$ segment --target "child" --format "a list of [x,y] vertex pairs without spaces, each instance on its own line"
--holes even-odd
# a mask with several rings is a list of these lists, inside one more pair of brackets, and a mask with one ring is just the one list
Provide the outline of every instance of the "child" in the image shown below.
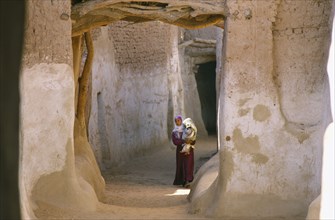
[[195,142],[196,141],[197,129],[194,123],[191,118],[186,118],[183,122],[183,128],[182,139],[184,140],[183,149],[179,152],[188,154],[190,151],[190,147],[194,148]]

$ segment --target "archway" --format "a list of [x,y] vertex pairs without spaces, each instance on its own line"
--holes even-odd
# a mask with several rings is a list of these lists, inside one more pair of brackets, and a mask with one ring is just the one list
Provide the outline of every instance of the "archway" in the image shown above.
[[[72,18],[76,21],[74,21],[73,36],[75,40],[80,37],[82,32],[84,32],[92,28],[97,27],[101,25],[106,25],[114,21],[110,16],[109,19],[99,17],[99,13],[107,13],[108,9],[111,5],[105,7],[105,10],[101,10],[101,8],[92,9],[97,5],[91,5],[91,12],[84,12],[82,17],[77,17],[73,14]],[[155,5],[144,3],[138,3],[132,2],[128,4],[113,4],[112,7],[114,11],[120,10],[124,8],[128,10],[127,8],[131,6],[139,10],[132,10],[133,13],[131,17],[128,13],[125,13],[127,16],[123,18],[118,18],[118,20],[131,21],[134,25],[138,22],[149,21],[147,20],[149,12],[143,17],[143,11],[150,11],[150,13],[155,14],[160,14],[160,12],[156,12],[154,13],[154,9],[162,10],[167,8],[168,4],[155,4]],[[223,15],[215,15],[212,17],[216,19],[215,23],[211,18],[211,13],[215,13],[209,10],[207,15],[203,15],[187,17],[192,21],[190,23],[185,22],[188,21],[180,18],[172,22],[172,19],[168,22],[161,18],[157,15],[155,15],[153,20],[157,20],[176,25],[183,27],[187,23],[186,27],[195,28],[204,27],[208,25],[219,24],[219,22],[222,26]],[[211,44],[211,55],[210,53],[211,59],[215,59],[215,43],[213,48],[212,42],[202,41],[198,39],[193,42],[196,45],[194,46]],[[89,22],[92,18],[97,19],[102,19],[98,22],[94,23],[94,22],[88,24],[92,26],[85,26],[85,22]],[[107,94],[110,95],[114,93],[105,93],[105,90],[99,97],[98,104],[103,103],[102,99],[102,95]],[[195,9],[190,6],[187,10],[193,11],[193,12],[199,9],[199,5],[194,4],[196,5]],[[118,102],[114,106],[121,106],[125,104],[120,98]],[[182,10],[184,14],[185,12],[183,8],[186,6],[181,6],[181,8],[175,7],[173,9],[177,11]],[[157,100],[145,100],[149,103],[152,102],[153,105],[157,104]],[[81,4],[81,10],[85,10],[85,5],[89,5],[87,1],[87,4],[85,3]],[[210,94],[214,100],[216,99],[215,90],[215,85],[214,88],[214,94]],[[110,201],[106,203],[115,204],[119,204],[114,201]],[[152,115],[150,114],[146,115],[150,121]],[[120,171],[108,170],[113,174],[114,171],[117,173]],[[127,78],[127,74],[123,74],[124,78],[123,79]],[[107,178],[115,178],[112,176],[107,176]],[[209,125],[209,130],[214,128]],[[136,175],[135,175],[129,178],[136,178]],[[93,31],[93,40],[95,36],[95,34]],[[131,173],[132,171],[127,170],[126,173],[130,172]],[[215,83],[215,73],[213,78]],[[214,115],[216,115],[216,110],[214,110]],[[195,79],[193,85],[195,85],[196,81]],[[212,50],[214,50],[214,54],[212,54]],[[108,14],[113,16],[113,13]],[[205,157],[206,160],[210,157]],[[117,9],[114,7],[121,7]],[[212,146],[216,149],[216,148],[215,145]],[[138,109],[135,110],[139,113]],[[122,14],[125,12],[119,12]],[[74,60],[78,60],[75,57]],[[78,66],[77,69],[81,69]],[[215,122],[215,128],[216,126],[216,120]],[[122,154],[123,156],[128,154]],[[151,179],[155,179],[153,176]],[[211,152],[211,156],[212,154],[214,152]],[[186,15],[186,17],[188,16],[190,15]],[[101,120],[101,116],[99,119]],[[126,129],[128,133],[128,129]],[[107,187],[111,185],[107,185]],[[95,95],[92,96],[95,97]],[[78,6],[79,8],[79,3]],[[109,23],[104,23],[107,22]],[[92,93],[95,94],[97,93]],[[103,124],[105,123],[100,123]]]
[[[72,30],[74,54],[74,65],[75,81],[78,77],[80,82],[76,87],[79,99],[77,113],[85,112],[82,108],[87,108],[87,104],[80,102],[87,102],[88,96],[80,91],[88,91],[89,79],[86,75],[90,73],[86,67],[91,68],[85,64],[84,70],[82,76],[80,76],[80,62],[79,62],[81,55],[80,48],[83,44],[83,39],[82,34],[96,27],[107,25],[120,20],[130,22],[129,24],[133,24],[157,20],[166,23],[192,29],[214,25],[223,28],[223,8],[215,7],[207,2],[199,3],[195,3],[187,1],[177,2],[163,1],[159,2],[129,1],[91,1],[83,2],[73,1],[72,13],[71,17],[73,22]],[[205,113],[201,118],[201,110],[191,112],[190,116],[200,121],[199,126],[201,135],[207,133],[202,121],[205,119],[210,134],[215,133],[216,121],[214,126],[212,121],[215,121],[216,111],[213,111],[214,115],[210,120],[206,117],[210,114]],[[194,39],[180,44],[188,46],[204,47],[205,51],[210,44],[210,59],[215,59],[215,43],[199,39]],[[92,55],[94,48],[90,47],[88,53],[86,63],[92,65],[93,60]],[[121,97],[116,105],[124,107],[128,101],[122,101]],[[144,117],[150,116],[147,120],[152,120],[152,114],[143,115],[138,110],[138,117]],[[113,151],[111,149],[109,154],[119,154],[119,150]],[[92,38],[90,34],[85,34],[85,40]],[[102,96],[99,96],[98,105],[103,100]],[[195,57],[192,62],[197,63],[199,58]],[[147,101],[156,103],[158,100],[147,100]],[[208,59],[208,56],[204,58],[200,57],[202,61]],[[196,56],[204,52],[200,50]],[[191,107],[194,103],[186,103]],[[99,153],[99,157],[107,158]],[[86,126],[84,123],[79,121],[82,126]],[[216,99],[213,93],[211,99]],[[133,128],[124,128],[128,131]],[[133,101],[138,104],[138,99]],[[131,121],[138,120],[134,117]],[[117,120],[116,123],[124,123]],[[100,110],[99,115],[104,111]],[[98,121],[101,122],[101,115]],[[140,143],[147,143],[145,140]],[[83,118],[82,114],[77,114]],[[136,129],[140,125],[135,125]],[[196,83],[193,78],[194,86]],[[177,111],[183,110],[179,108]],[[126,141],[123,145],[127,145]],[[176,106],[176,103],[171,104]],[[130,143],[133,145],[137,143]],[[109,141],[103,141],[104,143]]]

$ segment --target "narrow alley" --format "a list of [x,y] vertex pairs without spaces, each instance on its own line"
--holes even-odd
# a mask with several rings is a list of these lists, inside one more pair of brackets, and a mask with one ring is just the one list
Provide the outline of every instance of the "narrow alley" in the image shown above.
[[[187,196],[190,190],[182,187],[172,185],[175,172],[175,151],[172,144],[168,143],[165,147],[147,153],[123,164],[118,167],[110,169],[103,174],[106,182],[106,196],[104,203],[100,203],[97,212],[86,212],[83,209],[82,212],[58,210],[57,208],[48,206],[42,206],[36,213],[37,217],[43,219],[44,217],[51,218],[82,219],[199,219],[200,215],[193,215],[188,213],[188,207],[190,203],[187,200]],[[217,139],[212,135],[207,138],[201,139],[197,142],[195,152],[195,172],[217,152]]]

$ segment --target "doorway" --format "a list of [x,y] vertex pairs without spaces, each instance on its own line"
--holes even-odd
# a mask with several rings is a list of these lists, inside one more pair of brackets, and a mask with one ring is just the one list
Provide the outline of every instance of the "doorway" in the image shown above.
[[198,92],[201,105],[201,112],[203,121],[206,129],[209,135],[217,135],[216,123],[217,121],[216,106],[216,64],[215,60],[210,62],[207,62],[199,65],[198,71],[195,73],[195,77],[197,85]]

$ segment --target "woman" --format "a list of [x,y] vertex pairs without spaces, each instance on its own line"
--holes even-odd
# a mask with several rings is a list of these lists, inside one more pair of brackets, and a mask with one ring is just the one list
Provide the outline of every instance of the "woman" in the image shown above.
[[182,139],[183,131],[182,117],[178,115],[178,116],[175,117],[175,127],[172,132],[172,141],[175,146],[176,144],[176,169],[175,178],[173,184],[174,185],[183,185],[185,181],[184,174],[184,160],[183,162],[184,156],[185,155],[179,152],[183,149],[184,140]]
[[[193,181],[194,163],[194,150],[195,140],[191,139],[185,138],[185,132],[190,129],[196,134],[197,130],[193,122],[190,118],[186,119],[182,122],[182,116],[175,116],[175,127],[172,132],[172,138],[173,144],[177,146],[176,149],[176,171],[174,180],[173,185],[182,185],[187,188],[190,187],[190,183]],[[182,152],[183,147],[186,143],[191,146],[187,152]]]

